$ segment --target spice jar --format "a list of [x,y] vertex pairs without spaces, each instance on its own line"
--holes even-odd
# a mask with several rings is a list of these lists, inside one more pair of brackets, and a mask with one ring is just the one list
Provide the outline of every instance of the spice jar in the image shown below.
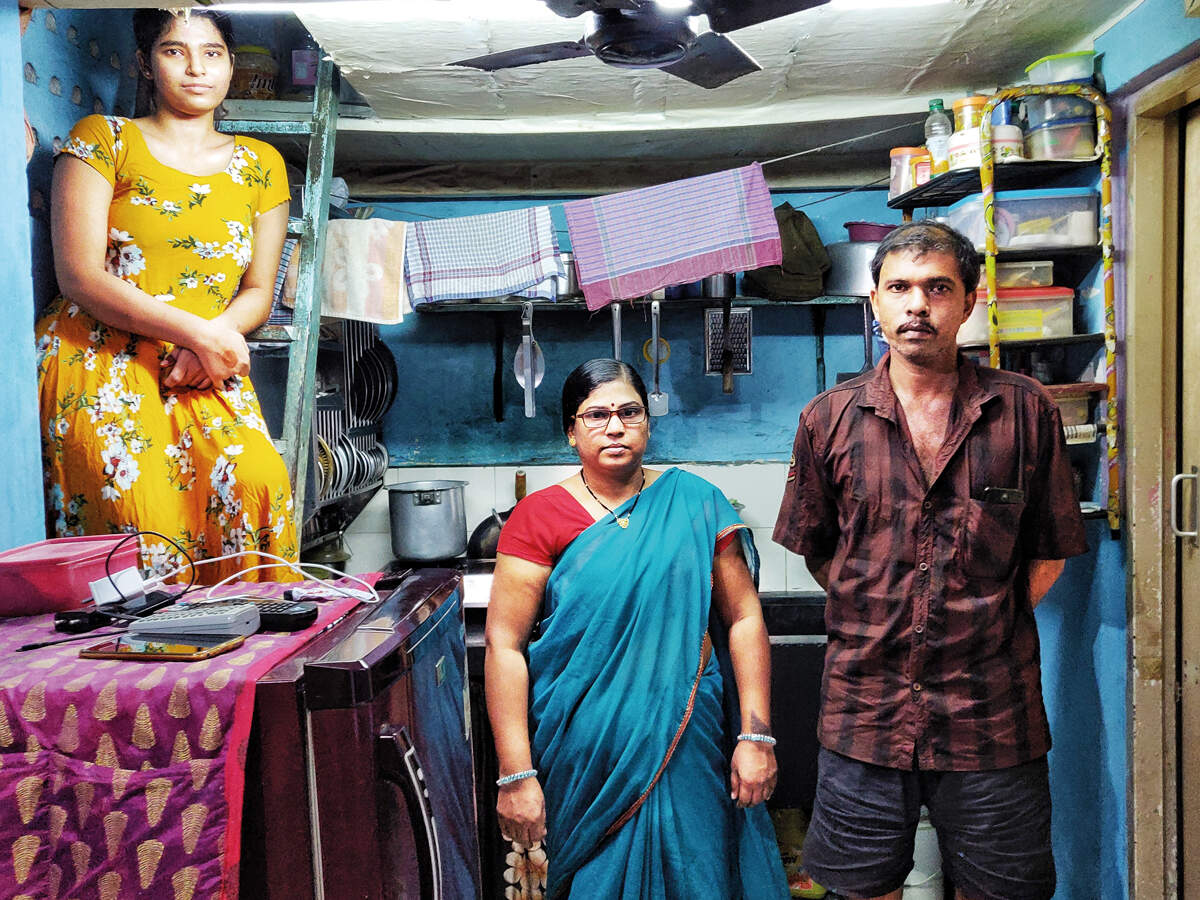
[[237,99],[268,100],[275,99],[278,66],[270,51],[265,47],[254,45],[240,45],[235,50],[235,63],[230,85],[229,97]]

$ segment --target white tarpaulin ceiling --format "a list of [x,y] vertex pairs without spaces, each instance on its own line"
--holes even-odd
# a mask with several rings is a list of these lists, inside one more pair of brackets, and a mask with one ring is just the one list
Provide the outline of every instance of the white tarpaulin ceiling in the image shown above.
[[[888,147],[922,141],[920,123],[929,97],[954,98],[1023,80],[1025,66],[1044,55],[1091,47],[1092,38],[1137,2],[1129,0],[941,0],[839,0],[728,34],[763,68],[710,91],[657,70],[630,71],[610,67],[591,57],[491,72],[446,65],[453,61],[536,44],[580,39],[589,17],[560,18],[539,0],[340,0],[288,3],[372,109],[377,118],[342,120],[337,166],[384,173],[391,167],[476,166],[503,181],[534,165],[585,168],[588,161],[627,161],[630,169],[661,164],[691,175],[687,161],[708,161],[697,170],[709,172],[716,163],[762,160],[904,125],[858,143],[853,141],[775,169],[790,176],[853,184],[886,168]],[[151,5],[91,0],[60,0],[49,5],[80,6]],[[224,2],[232,13],[242,3]]]

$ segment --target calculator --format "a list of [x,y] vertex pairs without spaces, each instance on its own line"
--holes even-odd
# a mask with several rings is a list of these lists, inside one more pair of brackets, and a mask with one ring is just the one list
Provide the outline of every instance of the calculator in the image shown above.
[[307,601],[275,600],[255,600],[254,602],[260,612],[261,630],[285,632],[297,631],[307,627],[315,622],[318,616],[319,608],[315,602]]
[[195,605],[177,605],[132,621],[127,628],[130,634],[150,633],[159,635],[177,633],[204,634],[216,634],[244,636],[253,634],[259,629],[261,619],[258,605],[249,601],[238,601]]

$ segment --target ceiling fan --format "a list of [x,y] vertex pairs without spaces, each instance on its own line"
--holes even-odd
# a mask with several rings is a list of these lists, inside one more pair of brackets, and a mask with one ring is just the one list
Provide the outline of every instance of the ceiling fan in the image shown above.
[[[542,0],[552,12],[568,19],[589,11],[592,15],[591,27],[580,40],[543,44],[494,53],[449,63],[489,71],[532,65],[557,60],[594,56],[602,62],[615,67],[635,69],[656,68],[705,88],[714,88],[762,68],[724,33],[825,4],[830,0],[675,0],[668,3],[660,0]],[[711,30],[697,35],[688,19],[706,15]]]

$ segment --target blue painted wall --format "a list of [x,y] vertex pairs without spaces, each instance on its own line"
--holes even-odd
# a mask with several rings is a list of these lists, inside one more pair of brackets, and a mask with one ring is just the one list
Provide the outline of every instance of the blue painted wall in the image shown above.
[[137,74],[129,11],[84,11],[36,9],[22,42],[24,65],[23,101],[30,121],[37,133],[38,147],[28,169],[30,224],[33,242],[33,279],[36,308],[40,309],[54,296],[56,288],[50,247],[49,214],[50,188],[54,154],[78,119],[94,112],[126,116],[133,115]]
[[1185,50],[1190,50],[1194,56],[1200,56],[1200,17],[1186,17],[1183,13],[1184,0],[1144,0],[1102,35],[1095,39],[1094,48],[1101,56],[1099,63],[1108,91],[1113,92],[1157,63]]
[[[571,462],[574,458],[562,437],[558,396],[567,373],[588,358],[612,355],[611,314],[548,310],[534,314],[533,332],[546,358],[546,376],[537,394],[537,417],[524,419],[522,394],[511,369],[520,337],[519,313],[416,313],[399,325],[383,328],[383,337],[396,356],[403,381],[416,375],[421,385],[446,385],[442,390],[402,391],[385,420],[384,437],[395,465],[433,465]],[[753,375],[735,377],[735,394],[723,395],[719,376],[704,376],[703,307],[720,305],[698,300],[693,308],[665,307],[661,334],[671,344],[671,357],[662,368],[662,389],[670,395],[670,414],[654,421],[653,453],[658,461],[738,462],[788,459],[799,409],[817,392],[813,309],[793,306],[753,308]],[[826,243],[845,240],[844,221],[900,222],[900,212],[886,209],[886,190],[871,189],[844,194],[833,192],[775,193],[773,202],[803,206]],[[376,203],[375,215],[404,220],[456,217],[544,203],[551,206],[562,250],[570,246],[560,198]],[[827,308],[825,345],[827,386],[839,372],[858,371],[863,365],[862,315],[859,307]],[[654,370],[641,351],[651,334],[647,311],[623,308],[622,355],[650,383]],[[496,422],[493,409],[494,333],[497,322],[502,330],[503,422]]]
[[1051,726],[1053,747],[1049,756],[1053,811],[1052,832],[1059,883],[1056,899],[1063,900],[1114,900],[1127,896],[1126,777],[1126,674],[1127,670],[1125,560],[1123,543],[1111,538],[1105,521],[1088,521],[1088,554],[1069,560],[1063,575],[1036,610],[1041,646],[1044,697]]
[[0,379],[7,389],[0,393],[0,422],[4,423],[6,436],[5,475],[0,482],[0,549],[7,549],[45,537],[42,507],[41,470],[33,338],[33,296],[30,276],[30,232],[25,208],[26,186],[24,140],[16,137],[23,134],[21,91],[21,49],[17,0],[0,0],[0,133],[10,137],[0,145],[0,270],[10,273],[0,297],[0,320],[8,324],[10,335],[0,368]]

